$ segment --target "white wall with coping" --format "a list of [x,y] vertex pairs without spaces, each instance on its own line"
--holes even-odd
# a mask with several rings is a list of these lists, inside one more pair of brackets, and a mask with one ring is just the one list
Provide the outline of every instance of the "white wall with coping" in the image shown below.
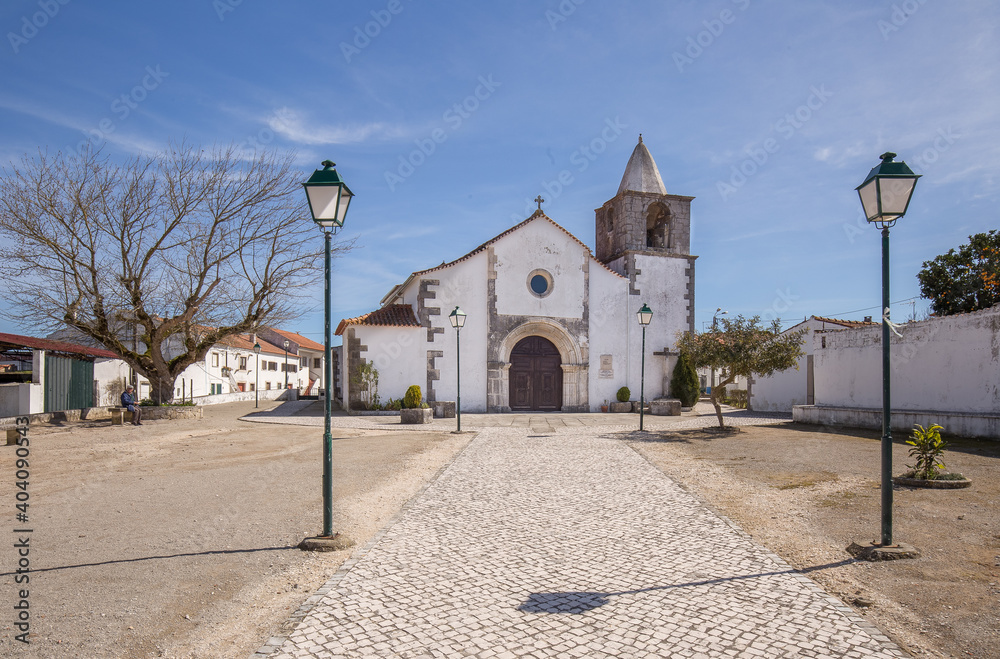
[[[890,343],[891,367],[890,379],[892,408],[900,413],[916,412],[921,424],[940,423],[948,433],[999,437],[993,419],[1000,409],[1000,310],[1000,306],[982,311],[904,324],[900,329],[902,339],[893,335]],[[833,407],[851,410],[878,410],[879,427],[881,423],[882,389],[882,361],[881,326],[830,332],[815,332],[813,338],[816,407],[827,408],[827,412],[793,409],[793,415],[806,421],[808,416],[821,414],[831,423]],[[843,423],[854,423],[867,417],[842,413]],[[955,415],[953,423],[964,430],[949,428],[941,419],[946,415]]]
[[[1000,414],[980,414],[930,410],[924,411],[902,410],[893,409],[891,415],[891,429],[900,437],[909,436],[916,423],[926,428],[935,423],[942,426],[946,434],[967,437],[1000,439]],[[880,430],[882,426],[882,409],[868,409],[826,406],[802,405],[793,407],[793,420],[802,423],[863,428]]]
[[[974,413],[993,413],[1000,409],[1000,306],[983,311],[903,324],[900,329],[903,338],[892,335],[890,342],[891,385],[892,407],[904,410],[940,410]],[[840,331],[816,333],[813,340],[816,404],[829,406],[882,408],[882,363],[881,326]]]

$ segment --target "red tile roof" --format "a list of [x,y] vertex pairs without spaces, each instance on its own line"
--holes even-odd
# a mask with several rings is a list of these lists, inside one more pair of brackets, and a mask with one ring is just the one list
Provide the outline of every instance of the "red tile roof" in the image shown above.
[[324,345],[318,343],[299,334],[292,332],[275,328],[271,328],[275,332],[296,343],[301,347],[310,350],[317,350],[322,351],[325,349]]
[[336,335],[341,335],[346,328],[351,325],[406,327],[421,327],[410,304],[391,304],[358,317],[342,320],[336,329]]
[[815,320],[826,323],[840,325],[844,327],[851,328],[880,324],[873,321],[857,321],[826,318],[827,317],[812,316]]
[[120,358],[116,353],[103,349],[90,347],[61,341],[37,338],[4,333],[0,333],[0,344],[7,344],[8,346],[29,348],[95,357],[110,358]]

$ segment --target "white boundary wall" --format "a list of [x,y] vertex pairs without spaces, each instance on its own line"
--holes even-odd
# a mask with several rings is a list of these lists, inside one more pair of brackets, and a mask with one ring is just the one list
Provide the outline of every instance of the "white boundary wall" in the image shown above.
[[[890,338],[892,410],[913,413],[905,417],[909,423],[939,423],[950,433],[972,436],[1000,436],[1000,305],[986,310],[905,324],[899,329],[903,336]],[[846,425],[870,425],[870,414],[857,414],[863,410],[877,410],[880,424],[882,400],[882,361],[881,326],[814,333],[815,406],[796,406],[793,411],[796,420],[819,423],[842,423]],[[833,408],[840,408],[844,411],[833,414]]]

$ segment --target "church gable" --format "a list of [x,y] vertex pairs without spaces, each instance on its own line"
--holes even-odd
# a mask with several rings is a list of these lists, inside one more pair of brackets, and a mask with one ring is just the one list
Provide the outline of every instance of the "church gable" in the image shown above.
[[492,255],[490,277],[495,279],[496,311],[500,315],[539,316],[582,318],[586,288],[586,271],[591,257],[589,250],[573,236],[547,218],[539,217],[534,221],[523,225],[495,242],[490,248]]

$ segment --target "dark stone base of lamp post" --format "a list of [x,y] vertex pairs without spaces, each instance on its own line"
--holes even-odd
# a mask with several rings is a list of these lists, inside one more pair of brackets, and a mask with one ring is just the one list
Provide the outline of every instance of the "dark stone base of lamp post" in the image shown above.
[[299,543],[298,548],[305,551],[318,551],[323,552],[344,550],[354,546],[354,541],[339,533],[336,533],[331,536],[325,537],[321,536],[315,537],[308,537]]
[[903,542],[885,546],[875,542],[865,542],[861,543],[853,542],[846,551],[859,560],[874,561],[885,561],[902,559],[919,558],[920,552],[914,547]]

